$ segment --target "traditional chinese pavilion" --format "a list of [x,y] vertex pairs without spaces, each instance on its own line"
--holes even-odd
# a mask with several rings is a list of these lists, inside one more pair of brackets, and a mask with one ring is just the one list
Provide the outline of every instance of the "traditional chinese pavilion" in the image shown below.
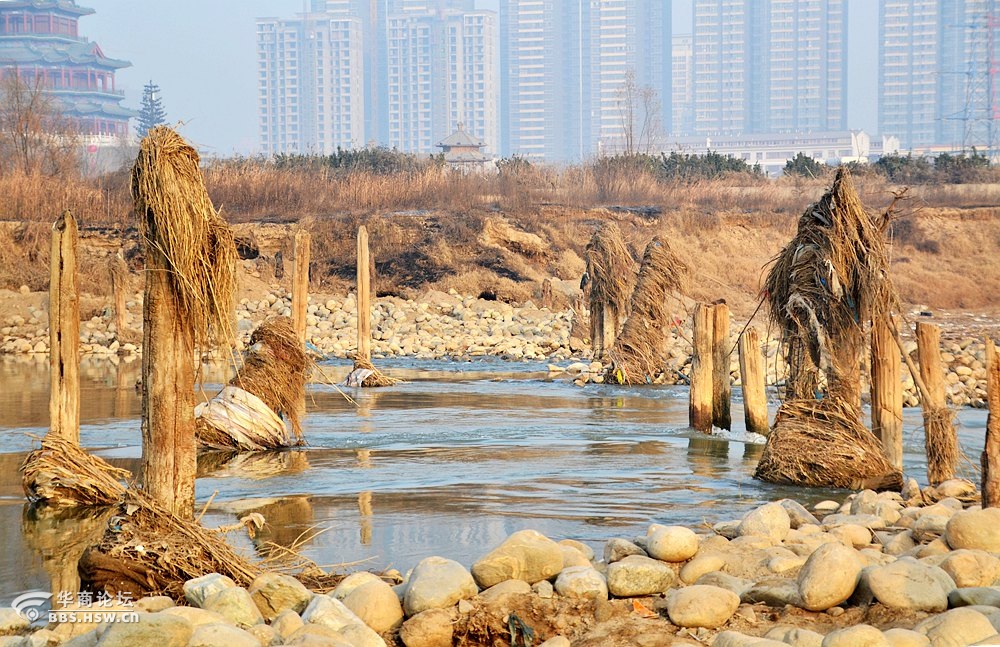
[[129,134],[128,121],[138,113],[120,105],[125,94],[115,88],[115,71],[130,66],[129,62],[106,57],[98,45],[79,35],[78,18],[95,13],[93,9],[78,6],[73,0],[0,0],[0,71],[5,74],[18,74],[26,84],[33,85],[40,79],[43,88],[55,98],[62,113],[75,122],[81,134],[102,137],[125,137]]

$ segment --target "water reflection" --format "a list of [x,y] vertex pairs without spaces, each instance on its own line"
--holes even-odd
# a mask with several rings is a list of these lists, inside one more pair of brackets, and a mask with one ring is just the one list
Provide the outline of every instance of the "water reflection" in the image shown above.
[[686,457],[693,473],[704,478],[718,478],[729,472],[729,442],[708,437],[691,437],[688,441]]
[[210,451],[199,453],[197,459],[197,478],[212,476],[216,478],[234,477],[261,480],[281,475],[294,475],[308,470],[310,466],[306,452],[300,449],[284,449],[260,452]]

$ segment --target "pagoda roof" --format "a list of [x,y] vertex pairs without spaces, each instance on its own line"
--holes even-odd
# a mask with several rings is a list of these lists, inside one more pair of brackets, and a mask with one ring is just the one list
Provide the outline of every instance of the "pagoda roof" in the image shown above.
[[84,40],[69,40],[44,36],[20,35],[0,37],[0,65],[27,65],[31,64],[54,65],[74,64],[83,66],[90,65],[114,69],[119,69],[132,66],[130,62],[106,57],[96,43]]
[[0,3],[0,13],[7,12],[13,10],[35,10],[39,11],[48,10],[52,10],[78,16],[90,15],[95,13],[95,9],[79,6],[72,0],[5,0]]
[[437,144],[436,146],[446,149],[465,147],[480,148],[486,146],[485,142],[471,136],[465,129],[464,124],[459,123],[456,131]]
[[54,96],[59,108],[63,113],[79,116],[103,116],[123,119],[134,118],[138,116],[139,112],[124,107],[113,101],[100,101],[87,97],[79,97],[71,95],[61,94]]

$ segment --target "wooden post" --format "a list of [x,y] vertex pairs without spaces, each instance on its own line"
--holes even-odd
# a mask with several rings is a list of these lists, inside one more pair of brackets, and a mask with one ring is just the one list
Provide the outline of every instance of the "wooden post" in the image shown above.
[[303,344],[306,340],[306,324],[308,300],[310,249],[311,238],[309,232],[301,229],[296,233],[294,240],[294,267],[292,283],[292,312],[293,328]]
[[49,299],[50,353],[50,433],[79,444],[79,331],[80,327],[79,298],[76,252],[78,229],[74,216],[67,209],[53,225],[51,251]]
[[194,333],[192,326],[179,320],[180,305],[170,285],[168,261],[155,245],[147,245],[146,282],[143,309],[143,352],[142,356],[143,388],[142,392],[143,482],[145,491],[156,501],[179,517],[191,519],[193,515],[196,456],[194,409],[195,404]]
[[116,338],[121,345],[127,341],[126,332],[128,326],[127,321],[127,298],[129,290],[128,285],[128,269],[120,249],[112,258],[110,262],[110,271],[114,308],[116,332]]
[[765,377],[758,333],[754,327],[749,327],[739,339],[739,357],[746,426],[747,431],[767,436],[770,431],[766,396]]
[[903,426],[902,422],[903,396],[901,381],[901,373],[900,350],[897,346],[894,334],[886,321],[873,321],[871,333],[871,392],[872,432],[881,439],[883,450],[890,463],[898,470],[902,471],[902,448]]
[[926,322],[919,322],[916,327],[920,375],[926,387],[926,396],[922,404],[926,440],[925,444],[928,463],[928,480],[932,486],[954,477],[958,454],[958,446],[956,434],[951,419],[951,414],[947,407],[944,384],[944,372],[940,355],[940,327]]
[[721,429],[732,430],[731,409],[730,354],[731,350],[730,339],[730,311],[726,303],[717,303],[712,306],[713,320],[712,336],[713,352],[713,425]]
[[1000,358],[997,354],[993,339],[987,339],[986,344],[987,391],[987,401],[989,409],[984,450],[981,456],[982,476],[982,504],[984,508],[991,507],[1000,507]]
[[368,233],[366,228],[363,224],[358,230],[357,239],[357,329],[358,336],[357,351],[357,359],[370,361],[371,357],[371,286]]
[[689,423],[692,428],[705,433],[711,432],[713,418],[712,405],[713,379],[713,365],[712,346],[714,317],[711,306],[699,303],[694,310],[693,319],[693,351],[690,379]]

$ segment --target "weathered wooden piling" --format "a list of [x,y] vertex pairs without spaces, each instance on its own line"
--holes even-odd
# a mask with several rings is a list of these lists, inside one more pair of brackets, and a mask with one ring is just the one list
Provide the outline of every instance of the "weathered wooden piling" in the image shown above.
[[712,305],[713,323],[712,333],[713,357],[713,425],[718,428],[730,430],[732,426],[731,409],[730,356],[732,348],[730,341],[730,311],[728,305],[722,301]]
[[362,225],[358,228],[357,239],[357,333],[358,337],[357,348],[357,360],[371,361],[371,291],[370,258],[368,234],[366,227]]
[[128,268],[120,249],[110,260],[109,270],[111,280],[116,333],[116,339],[121,343],[126,343],[128,334],[127,330],[128,326],[127,319],[127,299],[129,290],[128,283]]
[[944,371],[940,355],[940,328],[936,325],[926,322],[919,322],[916,327],[920,376],[926,388],[926,395],[922,404],[925,433],[925,443],[928,465],[928,481],[932,486],[954,477],[959,455],[957,438],[952,419],[952,412],[947,408],[944,381]]
[[308,302],[309,274],[309,268],[311,249],[311,237],[308,231],[300,229],[296,233],[294,239],[294,265],[292,285],[292,318],[293,328],[300,341],[304,343],[306,339],[306,325]]
[[79,444],[79,334],[80,327],[79,294],[76,254],[78,231],[77,223],[71,212],[66,210],[53,225],[51,252],[51,267],[49,293],[50,359],[50,433]]
[[754,327],[748,327],[739,340],[739,358],[746,427],[747,431],[765,436],[769,434],[769,428],[764,368],[758,333]]
[[900,350],[897,346],[895,336],[886,321],[873,321],[871,332],[871,405],[872,431],[881,441],[887,459],[897,470],[902,470],[902,445],[903,427],[902,422],[903,394],[901,382]]
[[713,418],[713,357],[712,348],[714,317],[712,306],[700,303],[695,308],[693,316],[693,351],[690,378],[690,392],[689,423],[692,428],[705,433],[711,433]]
[[987,391],[987,400],[989,409],[984,449],[981,456],[982,478],[982,504],[984,508],[991,507],[1000,507],[1000,358],[997,354],[993,339],[987,339],[986,344]]

